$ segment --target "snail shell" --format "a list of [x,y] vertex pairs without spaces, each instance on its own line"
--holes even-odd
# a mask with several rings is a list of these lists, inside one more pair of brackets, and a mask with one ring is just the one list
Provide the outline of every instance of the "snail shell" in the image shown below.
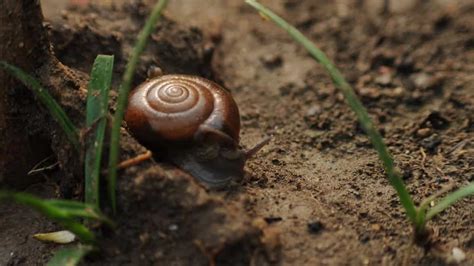
[[240,118],[238,108],[230,93],[215,83],[200,77],[185,75],[164,75],[144,82],[131,93],[125,117],[128,128],[131,132],[141,143],[160,154],[165,154],[166,158],[209,186],[214,187],[223,186],[233,179],[243,177],[246,154],[239,147]]

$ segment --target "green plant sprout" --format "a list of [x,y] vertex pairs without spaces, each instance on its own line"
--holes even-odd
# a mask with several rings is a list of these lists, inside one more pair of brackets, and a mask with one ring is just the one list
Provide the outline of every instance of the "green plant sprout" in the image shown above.
[[[106,123],[106,115],[108,95],[112,76],[113,57],[103,56],[99,55],[94,64],[89,85],[87,104],[87,111],[86,126],[93,128],[93,140],[86,148],[86,156],[85,173],[86,177],[85,194],[86,202],[99,206],[99,183],[100,163]],[[109,158],[108,181],[108,192],[111,206],[115,213],[116,208],[116,199],[115,199],[117,167],[119,156],[120,127],[124,116],[127,100],[135,70],[138,64],[139,58],[145,47],[149,36],[154,29],[159,18],[168,1],[166,0],[160,0],[154,7],[142,30],[138,36],[137,42],[134,48],[122,79],[122,84],[120,86],[116,112],[113,121]],[[21,81],[35,93],[39,99],[46,107],[65,132],[69,140],[79,152],[81,150],[78,131],[64,111],[49,93],[40,84],[37,80],[20,69],[0,60],[0,67]]]
[[94,250],[94,246],[84,245],[79,245],[78,246],[65,248],[56,251],[53,257],[47,264],[47,266],[63,266],[65,265],[70,266],[74,266],[79,264],[83,257]]
[[19,68],[11,65],[4,61],[0,61],[0,67],[19,80],[26,86],[31,89],[39,100],[48,110],[51,114],[53,118],[57,121],[65,133],[68,139],[73,145],[77,151],[80,151],[80,143],[79,138],[78,131],[74,125],[64,111],[51,95],[41,85],[37,80]]
[[[112,78],[113,56],[99,55],[95,61],[91,73],[91,79],[88,86],[88,90],[86,116],[86,126],[90,128],[90,141],[86,141],[85,172],[85,196],[86,202],[99,206],[99,180],[102,152],[106,126],[106,118],[108,107],[108,94]],[[18,79],[33,91],[38,98],[46,107],[55,120],[58,122],[70,141],[79,152],[81,149],[79,138],[78,131],[65,112],[50,94],[40,84],[37,80],[20,69],[0,60],[0,66],[10,74]]]
[[143,28],[139,34],[135,45],[133,51],[127,64],[126,69],[123,75],[118,97],[116,111],[113,119],[113,123],[111,133],[109,157],[108,172],[108,193],[111,206],[114,213],[116,212],[116,188],[117,168],[119,157],[120,130],[126,108],[128,97],[130,91],[135,70],[139,62],[139,58],[145,47],[149,36],[155,28],[158,20],[160,18],[161,12],[165,7],[168,1],[166,0],[160,0],[155,5]]
[[[91,135],[90,140],[86,141],[85,166],[85,197],[86,203],[64,200],[44,200],[26,193],[17,193],[0,191],[0,200],[9,199],[33,208],[52,220],[57,222],[77,236],[87,245],[79,245],[75,247],[63,249],[57,252],[48,264],[49,266],[64,265],[77,265],[84,256],[93,250],[96,239],[95,235],[85,226],[79,222],[78,218],[100,221],[113,227],[114,223],[99,211],[100,203],[99,199],[100,185],[99,179],[102,153],[107,119],[108,95],[112,78],[113,62],[113,56],[98,55],[95,61],[91,73],[91,79],[88,85],[87,107],[86,114],[86,125]],[[124,113],[133,77],[139,58],[145,47],[149,36],[154,29],[163,9],[167,5],[167,0],[160,0],[155,6],[140,33],[124,74],[117,103],[117,108],[112,129],[109,161],[108,192],[111,206],[115,214],[116,206],[116,201],[115,197],[117,166],[119,155],[120,128]],[[46,107],[54,118],[58,122],[77,151],[82,151],[78,131],[64,111],[49,93],[42,87],[38,81],[20,69],[0,60],[0,67],[21,81],[34,92],[39,99]]]
[[[75,265],[88,253],[93,250],[96,239],[94,234],[85,226],[78,221],[78,219],[97,220],[113,227],[114,223],[99,211],[99,180],[102,152],[106,126],[106,117],[108,109],[108,94],[112,78],[113,56],[99,55],[95,61],[91,73],[91,79],[88,86],[86,125],[89,129],[88,138],[86,138],[85,171],[85,196],[86,204],[77,201],[61,200],[44,200],[26,193],[0,192],[0,200],[9,199],[33,208],[73,233],[86,245],[78,245],[77,247],[64,249],[57,252],[48,265]],[[79,152],[81,148],[78,131],[64,111],[54,99],[40,84],[37,80],[20,69],[0,60],[0,66],[13,76],[17,78],[33,91],[38,98],[46,107],[65,132],[69,140]]]
[[[396,191],[408,218],[415,228],[415,235],[420,235],[425,232],[427,221],[453,204],[460,199],[474,194],[474,182],[448,195],[440,201],[431,209],[427,210],[428,203],[417,208],[407,190],[406,187],[394,165],[394,161],[383,140],[383,139],[370,118],[367,111],[356,95],[353,89],[344,78],[338,69],[324,53],[299,31],[269,9],[254,0],[246,0],[246,3],[253,7],[263,16],[269,19],[281,28],[285,30],[295,41],[304,47],[317,62],[321,64],[328,73],[336,87],[340,89],[344,96],[347,103],[354,112],[377,152],[379,157],[382,162],[390,183]],[[435,199],[433,198],[427,202],[431,202]]]
[[93,65],[88,86],[88,90],[86,110],[86,126],[90,131],[90,136],[89,141],[85,143],[85,202],[93,205],[99,208],[100,204],[99,192],[100,182],[99,178],[101,173],[101,165],[103,145],[107,122],[109,89],[111,85],[114,57],[105,55],[98,55]]

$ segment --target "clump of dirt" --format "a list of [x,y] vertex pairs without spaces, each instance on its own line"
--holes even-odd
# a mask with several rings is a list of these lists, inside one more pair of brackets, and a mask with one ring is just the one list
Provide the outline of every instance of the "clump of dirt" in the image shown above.
[[[447,264],[452,262],[451,249],[460,248],[467,255],[462,264],[469,265],[474,262],[474,198],[466,198],[436,217],[429,225],[434,231],[435,246],[429,251],[412,245],[412,232],[395,192],[390,186],[376,155],[352,112],[325,72],[279,28],[263,19],[241,1],[176,1],[170,1],[166,14],[147,49],[137,73],[135,84],[145,79],[147,70],[156,65],[168,73],[190,73],[212,78],[231,90],[241,110],[243,146],[250,146],[270,134],[273,140],[247,166],[247,174],[241,182],[223,191],[205,191],[188,175],[169,165],[152,161],[128,169],[121,174],[119,189],[120,216],[116,217],[119,226],[115,232],[103,232],[102,253],[87,260],[86,264],[148,264],[207,265],[211,260],[221,265],[241,265],[282,264],[286,265],[393,264]],[[474,5],[465,1],[413,1],[401,12],[391,9],[384,13],[368,4],[375,1],[280,1],[262,1],[297,27],[333,59],[355,89],[382,133],[416,203],[447,185],[462,186],[474,180],[474,80],[471,72],[474,65],[473,39]],[[144,4],[131,4],[110,9],[94,7],[72,9],[63,16],[65,21],[52,21],[50,34],[57,58],[85,80],[97,53],[115,54],[117,62],[114,81],[118,82],[137,33],[150,9]],[[9,237],[19,235],[28,239],[28,243],[10,242],[13,255],[7,262],[12,265],[45,262],[49,248],[29,239],[31,232],[21,229],[35,217],[28,214],[23,223],[0,225],[0,229],[10,227]],[[122,159],[136,156],[144,149],[123,132]],[[73,114],[84,107],[84,93],[75,101],[65,92],[60,92],[61,101]],[[81,181],[76,169],[73,186],[69,188],[71,196],[79,197]],[[49,222],[41,220],[33,227],[39,231],[51,228]],[[0,222],[15,216],[10,212],[4,212]],[[5,230],[0,230],[0,238],[4,237]]]
[[[76,7],[62,14],[62,19],[57,19],[51,22],[51,29],[50,34],[56,55],[61,62],[78,70],[89,73],[93,62],[97,54],[107,54],[115,56],[115,64],[114,71],[117,75],[113,82],[116,86],[120,81],[120,76],[124,71],[125,66],[134,46],[138,32],[143,26],[149,12],[149,6],[139,1],[125,4],[119,8],[109,9],[100,6]],[[164,17],[157,26],[156,32],[151,35],[151,40],[146,47],[145,54],[141,58],[135,78],[135,85],[146,79],[148,70],[153,67],[160,67],[164,73],[195,74],[206,77],[211,77],[210,61],[214,47],[212,41],[204,39],[202,31],[194,27],[182,27],[169,18]]]

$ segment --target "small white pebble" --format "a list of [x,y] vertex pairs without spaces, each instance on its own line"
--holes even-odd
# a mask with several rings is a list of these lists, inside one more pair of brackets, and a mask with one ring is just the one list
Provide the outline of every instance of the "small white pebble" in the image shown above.
[[466,257],[465,253],[460,249],[456,247],[455,246],[452,250],[452,256],[454,260],[458,263],[462,262]]
[[178,226],[176,224],[172,224],[167,228],[171,231],[175,231],[178,230]]
[[313,116],[317,114],[321,113],[321,107],[318,105],[312,105],[306,112],[306,116]]
[[362,261],[363,265],[369,265],[370,264],[370,260],[367,258],[363,258]]

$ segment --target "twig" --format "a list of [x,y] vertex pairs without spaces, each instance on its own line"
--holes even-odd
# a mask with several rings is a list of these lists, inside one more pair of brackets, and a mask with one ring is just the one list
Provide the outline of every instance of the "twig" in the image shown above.
[[[123,161],[117,165],[117,169],[119,170],[127,168],[138,164],[141,163],[146,160],[150,159],[152,156],[152,152],[148,150],[144,153],[136,156],[127,160]],[[107,174],[108,173],[107,169],[102,172],[103,174]]]
[[132,158],[121,162],[117,167],[118,169],[122,169],[127,168],[131,166],[136,165],[142,162],[151,158],[152,156],[152,152],[148,150],[144,153]]
[[52,155],[50,156],[49,156],[39,162],[34,166],[33,167],[27,174],[28,175],[32,175],[43,171],[50,170],[57,166],[59,163],[60,162],[56,162],[50,165],[44,167],[38,168],[41,165],[53,157]]

